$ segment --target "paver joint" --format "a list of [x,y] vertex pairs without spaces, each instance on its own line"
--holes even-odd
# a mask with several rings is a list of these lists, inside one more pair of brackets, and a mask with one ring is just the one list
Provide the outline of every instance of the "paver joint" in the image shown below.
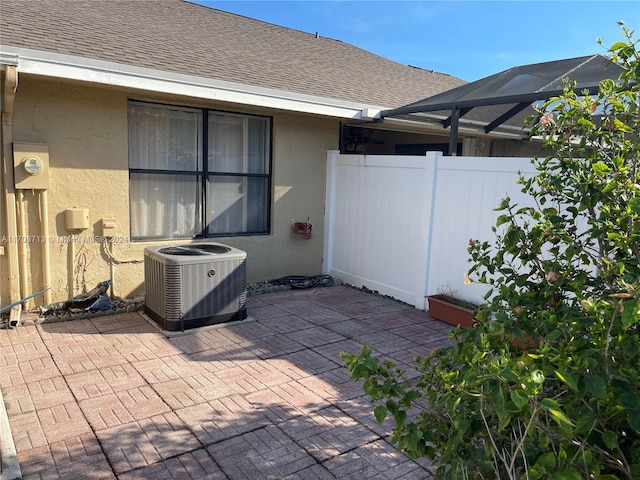
[[[412,461],[389,444],[390,424],[378,425],[359,384],[352,381],[338,354],[344,350],[355,354],[364,343],[409,371],[414,353],[421,355],[448,343],[447,327],[407,305],[346,286],[322,288],[266,294],[248,298],[250,319],[239,323],[197,329],[182,336],[166,336],[139,312],[0,330],[0,403],[6,414],[22,478],[180,479],[358,479],[431,478],[428,463]],[[0,423],[0,440],[6,453],[7,429]]]

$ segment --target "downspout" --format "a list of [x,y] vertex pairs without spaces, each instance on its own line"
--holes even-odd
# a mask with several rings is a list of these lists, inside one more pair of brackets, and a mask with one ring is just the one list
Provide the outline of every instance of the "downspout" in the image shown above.
[[[4,203],[6,207],[6,234],[8,241],[6,245],[7,250],[10,304],[20,300],[20,276],[18,260],[18,249],[16,203],[12,147],[13,140],[12,133],[12,120],[14,101],[18,83],[18,74],[15,66],[6,65],[1,118],[2,122],[1,130],[2,136],[2,163],[4,187],[3,191]],[[18,326],[22,309],[19,303],[10,310],[9,326]]]

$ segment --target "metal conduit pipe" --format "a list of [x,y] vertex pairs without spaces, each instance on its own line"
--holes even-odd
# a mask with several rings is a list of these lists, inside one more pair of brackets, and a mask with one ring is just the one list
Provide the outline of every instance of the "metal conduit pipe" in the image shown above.
[[[20,301],[20,274],[18,260],[18,247],[15,191],[12,146],[13,141],[12,130],[12,121],[14,101],[18,84],[18,74],[15,66],[6,65],[3,93],[2,111],[1,115],[2,121],[1,131],[2,135],[2,166],[3,180],[4,186],[3,191],[6,220],[7,248],[9,287],[10,303]],[[21,312],[21,304],[16,304],[10,311],[9,325],[13,327],[19,324]]]

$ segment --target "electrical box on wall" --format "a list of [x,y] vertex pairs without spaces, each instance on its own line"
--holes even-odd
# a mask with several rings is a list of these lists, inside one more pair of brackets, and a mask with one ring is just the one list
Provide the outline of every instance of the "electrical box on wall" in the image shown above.
[[307,239],[312,239],[312,226],[308,218],[306,222],[297,222],[293,221],[292,226],[292,232],[296,235],[300,236]]
[[13,143],[14,167],[14,181],[16,189],[49,189],[49,155],[47,145],[31,143]]
[[101,223],[102,229],[102,236],[107,237],[114,237],[115,235],[116,223],[115,219],[102,219]]
[[65,226],[68,231],[80,231],[85,230],[89,228],[89,218],[88,209],[82,208],[74,208],[72,209],[67,209],[65,212]]

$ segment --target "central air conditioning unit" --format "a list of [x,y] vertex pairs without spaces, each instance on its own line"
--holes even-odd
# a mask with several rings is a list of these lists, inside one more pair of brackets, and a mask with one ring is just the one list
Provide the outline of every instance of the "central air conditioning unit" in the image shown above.
[[180,245],[146,247],[144,253],[146,301],[145,310],[146,314],[166,331],[177,331],[236,320],[242,320],[247,317],[246,306],[246,252],[220,243],[193,243]]

